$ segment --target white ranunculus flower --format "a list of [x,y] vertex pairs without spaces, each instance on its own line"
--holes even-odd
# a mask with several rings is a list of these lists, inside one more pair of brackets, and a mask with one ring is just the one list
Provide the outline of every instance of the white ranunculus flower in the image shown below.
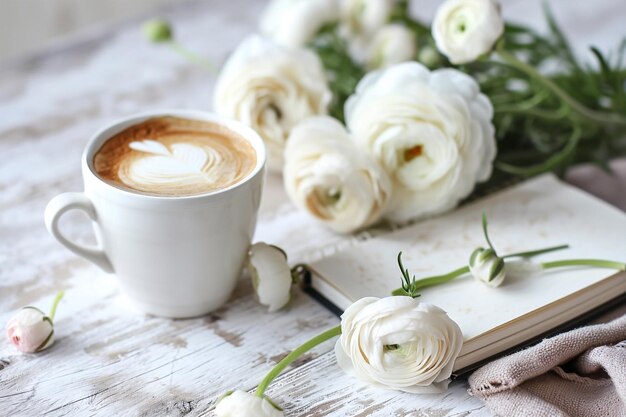
[[352,59],[361,64],[367,64],[370,57],[370,47],[372,40],[376,35],[379,30],[388,24],[394,7],[398,2],[398,0],[340,0],[340,20],[339,33],[347,40],[349,52]]
[[383,27],[375,34],[370,44],[367,64],[369,68],[384,68],[399,63],[415,59],[416,55],[417,47],[415,34],[405,26],[401,24],[391,24]]
[[283,154],[286,141],[292,128],[305,118],[315,115],[326,114],[331,95],[320,60],[313,52],[303,49],[290,49],[280,46],[269,40],[258,36],[251,36],[241,43],[222,68],[216,84],[214,98],[214,108],[218,114],[241,121],[256,130],[264,140],[269,154],[269,169],[281,171],[283,162]]
[[399,0],[340,0],[340,13],[342,26],[345,28],[347,35],[356,35],[369,37],[373,36],[375,32],[389,22],[393,9]]
[[293,202],[336,231],[346,233],[371,225],[379,219],[390,196],[391,186],[388,177],[371,157],[357,148],[341,123],[330,117],[320,116],[306,120],[296,127],[289,138],[285,156],[284,182],[287,193]]
[[290,300],[290,290],[292,283],[291,273],[285,252],[279,248],[262,242],[259,242],[252,245],[249,251],[248,268],[252,278],[253,285],[257,294],[259,302],[268,307],[268,312],[273,312],[278,310],[285,306]]
[[392,200],[384,216],[394,221],[404,221],[446,211],[457,205],[460,200],[470,194],[477,182],[484,181],[490,177],[496,152],[495,130],[491,122],[493,110],[489,99],[481,93],[475,80],[462,72],[452,69],[441,69],[432,72],[422,65],[415,62],[397,64],[387,69],[369,73],[359,83],[354,94],[346,101],[345,112],[347,125],[360,147],[375,157],[391,177],[393,184]]
[[278,409],[269,401],[265,398],[260,398],[253,394],[240,390],[236,390],[219,400],[215,408],[215,413],[217,417],[284,417],[283,411]]
[[294,47],[304,46],[325,24],[339,20],[339,5],[337,0],[272,0],[263,12],[260,21],[260,30],[262,34],[285,46]]
[[463,342],[462,332],[459,327],[444,311],[437,307],[406,296],[394,296],[383,298],[368,297],[357,301],[348,308],[341,317],[342,333],[335,348],[338,363],[341,368],[363,381],[382,387],[413,393],[439,393],[446,390],[455,361],[460,352]]
[[446,0],[437,11],[432,26],[432,33],[438,49],[454,64],[461,64],[471,62],[491,51],[493,47],[504,31],[504,24],[499,4],[496,0]]
[[498,257],[496,253],[490,248],[478,248],[471,255],[469,263],[469,268],[472,275],[475,279],[491,287],[497,287],[501,285],[506,276],[505,262],[502,258]]
[[53,322],[47,315],[37,308],[28,306],[23,308],[14,316],[9,321],[6,326],[6,331],[9,341],[20,351],[26,353],[31,353],[38,352],[47,348],[54,343],[54,335]]

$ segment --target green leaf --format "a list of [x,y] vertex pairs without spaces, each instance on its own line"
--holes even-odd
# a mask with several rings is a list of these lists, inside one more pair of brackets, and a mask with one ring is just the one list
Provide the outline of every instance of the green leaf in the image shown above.
[[358,83],[365,73],[364,68],[354,62],[350,56],[347,43],[339,34],[337,24],[330,24],[322,27],[308,45],[319,57],[326,72],[330,88],[333,93],[333,99],[329,111],[330,115],[344,122],[344,105],[346,100],[355,90]]
[[543,4],[545,16],[552,36],[553,36],[555,45],[562,58],[564,58],[572,67],[575,71],[579,69],[579,65],[572,51],[570,46],[563,33],[559,27],[550,8],[549,4],[546,0]]
[[491,281],[497,277],[498,275],[504,268],[505,263],[504,262],[501,258],[498,258],[498,260],[492,267],[488,281]]

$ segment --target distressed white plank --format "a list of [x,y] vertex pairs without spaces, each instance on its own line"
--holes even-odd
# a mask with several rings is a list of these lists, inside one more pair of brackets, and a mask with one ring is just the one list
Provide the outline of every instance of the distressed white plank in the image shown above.
[[[237,387],[251,391],[273,364],[300,343],[338,322],[337,318],[296,289],[291,307],[277,314],[267,314],[250,296],[250,285],[244,278],[228,306],[204,318],[174,321],[143,316],[132,309],[118,291],[113,278],[104,275],[57,244],[43,229],[42,212],[48,200],[59,192],[81,190],[80,155],[91,134],[114,119],[143,110],[168,107],[209,108],[214,77],[186,64],[169,50],[144,43],[135,24],[112,31],[110,36],[0,72],[0,323],[5,323],[16,308],[29,303],[47,308],[56,289],[67,288],[67,294],[57,313],[57,344],[40,355],[20,355],[2,339],[0,345],[0,415],[40,415],[155,416],[209,415],[213,399],[225,390]],[[268,392],[287,408],[287,416],[480,416],[489,415],[480,402],[466,393],[466,383],[458,380],[444,396],[414,396],[365,387],[342,373],[335,365],[330,341],[305,357],[278,379]],[[185,43],[220,63],[237,42],[254,29],[262,3],[239,0],[221,0],[208,3],[196,2],[168,13]],[[287,202],[278,177],[269,176],[256,236],[286,247],[293,262],[308,261],[357,241],[360,237],[339,236],[325,230]],[[566,28],[574,32],[577,49],[590,39],[602,47],[612,47],[623,30],[613,1],[601,0],[583,14],[590,24],[584,24],[575,2],[560,0],[551,3]],[[539,25],[540,2],[510,1],[503,2],[505,13]],[[70,236],[91,240],[91,228],[81,216],[70,216],[63,224]],[[436,1],[418,1],[421,16],[430,17]]]
[[[293,371],[284,374],[267,393],[273,399],[295,416],[321,416],[325,415],[342,416],[397,416],[428,417],[461,416],[482,417],[490,415],[479,400],[468,395],[465,381],[456,381],[451,384],[449,391],[441,395],[417,395],[375,388],[346,377],[336,364],[333,351],[317,358]],[[319,384],[320,379],[328,383]]]

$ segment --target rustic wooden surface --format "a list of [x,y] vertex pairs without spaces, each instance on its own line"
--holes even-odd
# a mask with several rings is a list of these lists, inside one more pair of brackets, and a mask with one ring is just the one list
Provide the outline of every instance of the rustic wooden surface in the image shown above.
[[[294,289],[292,302],[286,310],[271,315],[255,302],[245,276],[226,307],[204,317],[190,320],[169,320],[145,316],[129,307],[116,288],[115,279],[68,252],[49,236],[43,226],[43,210],[47,201],[59,192],[81,190],[80,153],[94,131],[115,119],[144,110],[168,107],[210,108],[214,77],[181,61],[168,50],[148,45],[142,40],[135,21],[75,45],[18,63],[0,62],[5,67],[0,73],[0,325],[19,307],[29,304],[47,308],[56,290],[67,290],[55,319],[57,340],[52,348],[38,355],[21,355],[2,338],[0,342],[0,415],[13,416],[65,415],[106,416],[189,416],[211,415],[212,402],[223,391],[237,387],[251,391],[267,371],[291,349],[325,329],[338,323],[338,319],[303,293]],[[490,415],[481,402],[467,394],[465,381],[455,381],[445,395],[419,396],[369,388],[343,374],[335,364],[331,341],[304,356],[275,382],[268,393],[287,409],[287,416],[346,416],[477,417]],[[174,21],[180,39],[219,63],[254,26],[262,3],[239,0],[199,2],[164,11]],[[279,178],[269,176],[256,238],[286,247],[293,262],[308,261],[348,245],[365,236],[341,237],[322,229],[286,201]],[[624,3],[602,0],[584,8],[568,0],[550,2],[581,54],[588,43],[605,48],[615,46],[623,35]],[[622,179],[609,178],[588,166],[572,174],[571,181],[591,190],[626,210],[626,163],[616,165]],[[504,0],[504,14],[544,28],[539,1]],[[69,216],[61,222],[69,235],[87,241],[92,239],[90,227],[82,215]],[[430,18],[436,2],[420,2],[420,14]]]

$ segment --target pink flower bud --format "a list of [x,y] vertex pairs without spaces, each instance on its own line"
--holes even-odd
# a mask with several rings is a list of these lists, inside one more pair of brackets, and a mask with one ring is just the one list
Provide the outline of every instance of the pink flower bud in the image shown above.
[[34,307],[23,307],[7,324],[6,329],[9,341],[16,346],[19,351],[26,353],[31,353],[40,351],[52,345],[54,341],[52,320],[40,310]]

